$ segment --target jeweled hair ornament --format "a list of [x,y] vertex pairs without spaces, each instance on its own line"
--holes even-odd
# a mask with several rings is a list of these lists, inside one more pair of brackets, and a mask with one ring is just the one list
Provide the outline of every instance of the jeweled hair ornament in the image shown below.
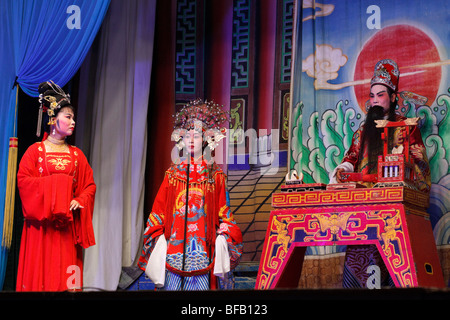
[[223,110],[223,106],[218,105],[213,101],[204,101],[201,99],[196,99],[183,106],[174,116],[174,130],[172,134],[172,140],[176,142],[176,146],[180,150],[184,148],[183,138],[187,131],[192,130],[192,129],[203,134],[203,139],[211,150],[214,150],[222,139],[226,136],[226,129],[224,125],[228,120],[228,114]]
[[57,110],[67,105],[71,105],[70,95],[65,93],[61,88],[51,80],[49,80],[40,84],[38,88],[39,96],[39,105],[40,103],[38,118],[37,130],[36,135],[39,137],[41,134],[42,120],[43,114],[45,111],[50,118],[56,116]]

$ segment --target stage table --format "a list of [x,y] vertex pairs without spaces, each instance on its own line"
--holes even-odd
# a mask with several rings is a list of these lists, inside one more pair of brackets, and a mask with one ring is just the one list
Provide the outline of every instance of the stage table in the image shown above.
[[272,194],[272,210],[269,221],[256,282],[256,289],[297,288],[302,268],[305,251],[308,246],[356,245],[371,244],[376,245],[394,282],[397,287],[444,287],[444,281],[429,217],[426,211],[429,203],[428,195],[410,188],[399,186],[400,187],[339,189],[333,190],[324,189],[308,191],[281,192]]

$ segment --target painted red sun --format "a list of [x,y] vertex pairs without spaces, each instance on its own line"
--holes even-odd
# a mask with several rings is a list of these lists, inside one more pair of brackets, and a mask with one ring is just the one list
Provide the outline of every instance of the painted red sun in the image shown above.
[[[442,73],[440,66],[429,66],[435,63],[441,61],[436,45],[430,37],[423,31],[415,27],[408,25],[397,25],[384,28],[378,32],[365,44],[358,57],[355,68],[354,81],[369,79],[373,76],[374,66],[379,60],[386,59],[391,59],[397,62],[400,72],[399,86],[398,91],[409,91],[423,96],[428,99],[427,105],[431,106],[436,98],[440,85]],[[359,105],[364,113],[365,111],[365,104],[368,99],[370,88],[370,83],[354,86],[355,94]],[[397,105],[402,106],[402,102],[401,97]]]

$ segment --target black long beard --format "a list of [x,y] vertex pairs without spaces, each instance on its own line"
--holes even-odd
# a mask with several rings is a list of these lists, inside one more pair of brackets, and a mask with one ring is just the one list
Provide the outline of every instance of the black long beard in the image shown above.
[[362,159],[364,154],[365,145],[367,142],[368,153],[369,159],[369,163],[373,163],[377,161],[377,158],[382,147],[382,142],[381,137],[382,129],[376,128],[375,120],[380,120],[384,118],[384,111],[382,107],[377,105],[371,107],[368,111],[366,117],[362,139],[361,147],[360,152],[360,159]]

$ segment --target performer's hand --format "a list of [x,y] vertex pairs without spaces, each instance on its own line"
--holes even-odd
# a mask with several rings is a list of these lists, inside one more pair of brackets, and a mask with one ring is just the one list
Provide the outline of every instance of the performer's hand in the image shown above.
[[413,157],[418,160],[424,160],[425,158],[426,153],[426,149],[423,147],[417,144],[415,144],[410,146],[410,151]]
[[74,200],[73,199],[70,203],[70,209],[71,211],[76,210],[80,208],[84,208],[84,207],[80,205],[78,201]]
[[344,172],[344,169],[340,168],[342,169],[337,169],[336,174],[336,180],[338,183],[342,183],[342,180],[341,173]]

